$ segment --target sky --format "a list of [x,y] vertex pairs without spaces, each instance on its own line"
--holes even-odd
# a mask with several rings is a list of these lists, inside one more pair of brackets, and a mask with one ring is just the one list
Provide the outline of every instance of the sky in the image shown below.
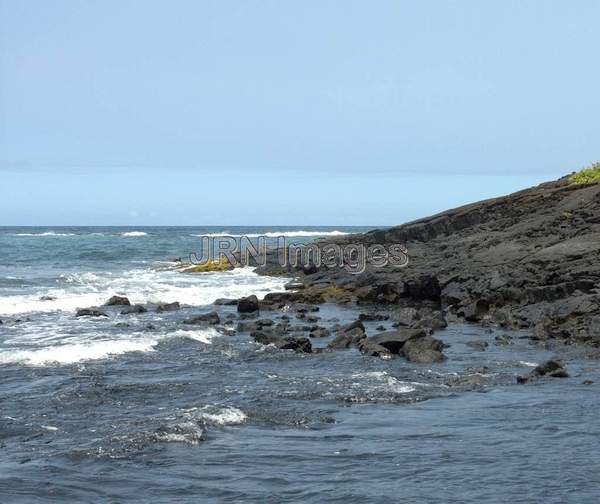
[[247,1],[239,0],[97,0],[0,0],[0,225],[393,225],[473,201],[518,190],[572,172],[600,159],[600,107],[597,22],[600,17],[600,3],[595,0],[560,1],[330,0]]

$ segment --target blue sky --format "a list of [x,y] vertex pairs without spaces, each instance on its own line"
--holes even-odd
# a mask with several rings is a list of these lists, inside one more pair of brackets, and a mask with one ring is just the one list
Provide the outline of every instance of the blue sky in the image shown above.
[[391,225],[470,201],[516,190],[570,172],[600,158],[597,21],[600,17],[600,4],[594,0],[565,1],[285,1],[22,1],[0,0],[0,225],[166,224]]

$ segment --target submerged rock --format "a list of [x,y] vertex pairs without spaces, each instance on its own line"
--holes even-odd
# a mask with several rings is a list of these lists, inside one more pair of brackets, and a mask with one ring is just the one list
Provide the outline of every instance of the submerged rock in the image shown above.
[[300,290],[305,288],[305,284],[304,284],[300,282],[290,282],[284,285],[285,290]]
[[127,297],[119,296],[113,296],[103,305],[106,306],[127,306],[132,305]]
[[481,351],[485,351],[486,349],[489,345],[486,341],[480,340],[473,340],[465,343],[466,345],[475,350]]
[[446,360],[445,356],[442,352],[444,345],[441,341],[430,336],[428,336],[421,338],[409,339],[404,345],[402,349],[402,353],[407,360],[411,362],[422,363],[431,363],[442,362]]
[[259,305],[258,298],[254,295],[252,295],[247,297],[239,299],[237,306],[237,311],[240,313],[251,313],[255,312],[259,310]]
[[549,360],[535,367],[528,375],[517,376],[517,383],[523,384],[543,377],[562,378],[570,377],[567,371],[560,362],[553,360]]
[[270,331],[256,331],[251,333],[251,337],[257,342],[264,345],[272,344],[279,349],[286,350],[292,350],[303,353],[312,353],[312,346],[309,339],[305,337],[282,337]]
[[108,317],[108,315],[99,309],[97,308],[84,308],[80,309],[77,309],[76,316],[79,317]]
[[355,321],[338,329],[338,335],[328,344],[328,348],[335,349],[341,349],[353,347],[357,347],[362,340],[366,338],[365,330],[364,326],[360,320]]
[[399,329],[401,330],[387,331],[370,337],[361,342],[360,347],[361,351],[370,354],[373,347],[378,352],[378,347],[382,346],[383,347],[392,354],[399,354],[407,341],[412,338],[421,338],[426,336],[426,333],[421,329]]
[[120,312],[121,315],[135,314],[139,314],[146,313],[147,309],[143,306],[139,304],[137,304],[127,307]]
[[223,298],[218,298],[220,299],[216,299],[213,303],[215,305],[230,306],[234,306],[238,304],[238,300],[237,299]]
[[569,376],[565,368],[558,362],[553,360],[549,360],[537,366],[532,372],[534,374],[538,376],[545,376],[556,377],[561,378]]
[[204,314],[197,315],[184,320],[184,324],[198,325],[207,324],[213,325],[220,324],[221,320],[216,310],[208,313]]
[[507,334],[501,334],[503,335],[496,336],[495,339],[495,345],[500,346],[513,344],[513,337]]
[[359,320],[364,321],[384,321],[389,319],[389,315],[380,313],[360,313],[359,316]]
[[359,346],[360,351],[372,356],[382,357],[387,359],[397,355],[403,356],[411,362],[424,363],[443,362],[446,358],[441,351],[444,347],[443,342],[427,335],[426,331],[421,328],[414,328],[383,332],[360,341]]
[[170,312],[179,310],[181,308],[180,303],[176,301],[177,302],[167,303],[162,303],[157,306],[156,311],[160,313],[161,312]]
[[312,328],[309,334],[309,337],[316,338],[321,338],[330,336],[330,332],[328,329],[321,327],[314,327],[316,328]]

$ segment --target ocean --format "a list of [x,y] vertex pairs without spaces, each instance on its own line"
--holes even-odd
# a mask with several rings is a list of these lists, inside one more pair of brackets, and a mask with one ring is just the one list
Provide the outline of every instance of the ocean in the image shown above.
[[[364,228],[300,226],[296,227],[80,227],[0,228],[0,502],[169,502],[438,503],[598,503],[600,420],[597,405],[598,361],[569,360],[570,377],[517,386],[516,379],[553,354],[531,343],[524,333],[514,332],[510,346],[497,344],[495,337],[505,332],[472,325],[453,325],[435,335],[448,344],[446,363],[413,364],[401,359],[385,361],[348,350],[304,355],[257,344],[244,332],[228,336],[210,327],[188,326],[183,319],[216,308],[223,321],[235,315],[235,306],[211,306],[213,300],[282,291],[289,278],[259,276],[249,268],[210,273],[185,274],[173,268],[173,259],[199,252],[200,235],[266,236],[272,240],[281,235],[298,242],[368,230]],[[75,309],[101,305],[113,295],[125,295],[135,304],[181,303],[181,310],[124,315],[110,309],[106,318],[75,317]],[[317,315],[324,321],[344,323],[356,320],[361,308],[324,304]],[[490,342],[484,353],[465,344],[474,339]],[[369,335],[383,323],[365,322]],[[312,345],[325,346],[327,338]]]

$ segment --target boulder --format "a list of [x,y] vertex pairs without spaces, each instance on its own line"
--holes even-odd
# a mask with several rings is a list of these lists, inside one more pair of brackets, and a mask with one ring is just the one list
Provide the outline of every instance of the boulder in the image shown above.
[[507,334],[503,334],[495,337],[495,345],[497,346],[501,346],[510,345],[514,342],[511,340],[513,340],[512,336],[511,336]]
[[384,321],[389,319],[389,315],[380,313],[360,313],[359,316],[359,320],[364,321]]
[[312,328],[309,334],[309,337],[314,338],[321,338],[330,336],[330,333],[328,329],[321,327],[315,327],[317,328]]
[[537,366],[531,373],[540,376],[547,376],[561,378],[567,377],[569,376],[565,368],[558,362],[553,360],[549,360]]
[[108,317],[108,315],[99,309],[97,308],[80,308],[82,309],[77,309],[76,314],[77,317]]
[[419,317],[417,309],[410,307],[401,308],[392,314],[392,320],[394,320],[396,326],[411,326],[417,321]]
[[479,322],[488,314],[489,310],[489,302],[485,300],[478,300],[478,301],[470,303],[461,309],[458,312],[466,321],[471,322]]
[[320,310],[320,307],[315,305],[303,304],[299,304],[295,306],[295,310],[296,312],[301,313],[316,312]]
[[517,383],[524,384],[530,381],[533,381],[542,377],[563,378],[570,377],[567,371],[559,361],[549,360],[535,367],[529,374],[525,375],[517,376]]
[[228,306],[232,306],[237,305],[238,301],[237,299],[221,298],[217,299],[212,303],[215,305]]
[[183,321],[185,324],[189,324],[196,325],[206,324],[215,325],[220,323],[220,318],[216,311],[194,316]]
[[473,340],[465,343],[466,345],[475,350],[480,351],[485,351],[486,349],[489,345],[486,341],[480,340]]
[[259,306],[258,299],[255,295],[252,295],[247,297],[239,299],[237,306],[237,311],[240,313],[251,313],[255,312],[259,310]]
[[309,339],[305,337],[283,337],[270,331],[256,331],[251,333],[251,337],[257,342],[264,345],[272,344],[279,349],[286,350],[292,350],[303,353],[312,353],[312,346]]
[[158,305],[156,311],[160,313],[161,312],[170,312],[179,310],[181,307],[179,302],[174,302],[170,303],[162,303]]
[[237,326],[237,331],[242,332],[248,332],[260,330],[264,327],[269,327],[274,325],[273,321],[269,319],[260,319],[260,320],[245,322],[239,322]]
[[120,314],[122,315],[135,314],[139,314],[146,313],[147,309],[143,306],[139,304],[135,304],[135,305],[128,306],[121,311]]
[[371,343],[361,348],[361,352],[367,354],[367,355],[381,358],[385,360],[388,360],[392,358],[396,355],[391,352],[385,347],[382,345]]
[[338,332],[342,333],[344,332],[348,332],[354,329],[360,329],[363,333],[365,332],[365,328],[361,320],[357,320],[353,322],[343,326],[338,329]]
[[312,264],[311,264],[303,267],[302,270],[305,275],[311,275],[319,271],[316,265]]
[[446,360],[446,358],[442,352],[444,345],[441,341],[427,335],[426,337],[414,338],[407,340],[402,349],[402,353],[407,360],[411,362],[422,363],[431,363],[442,362]]
[[328,345],[329,348],[336,349],[340,349],[354,347],[358,346],[361,341],[366,338],[365,330],[364,326],[360,320],[359,320],[338,328],[338,335]]
[[399,354],[407,341],[414,338],[424,338],[427,334],[421,329],[399,329],[401,330],[387,331],[370,337],[361,342],[359,346],[361,351],[367,353],[371,353],[371,348],[375,346],[375,348],[382,346],[389,352],[392,354]]
[[128,306],[131,304],[128,298],[127,297],[117,296],[113,296],[103,305],[108,306]]
[[305,284],[304,284],[300,282],[290,282],[284,285],[285,290],[300,290],[305,288]]

